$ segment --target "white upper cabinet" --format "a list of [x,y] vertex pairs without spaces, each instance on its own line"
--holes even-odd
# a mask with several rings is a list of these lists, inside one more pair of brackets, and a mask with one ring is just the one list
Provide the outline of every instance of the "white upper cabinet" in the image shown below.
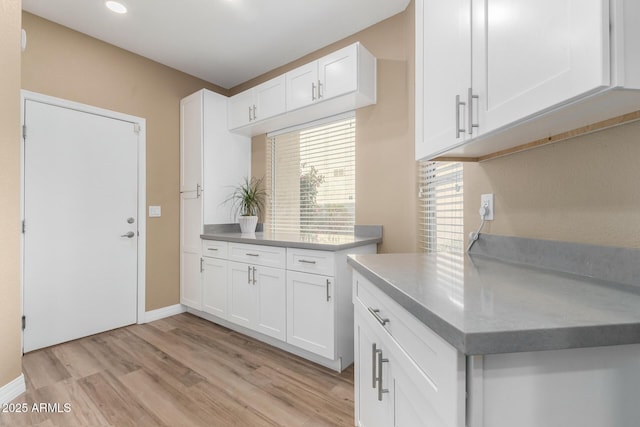
[[[256,93],[267,84],[260,85],[242,93],[229,98],[229,129],[241,134],[253,136],[316,120],[338,114],[376,103],[376,59],[361,43],[355,43],[286,73],[271,81],[283,82],[284,87],[278,86],[277,93],[282,99],[276,98],[271,92],[277,88],[266,87],[268,103],[256,98]],[[279,108],[270,108],[275,104]],[[249,97],[248,92],[254,94]]]
[[486,0],[474,2],[472,17],[473,41],[473,93],[479,96],[472,107],[478,109],[479,133],[485,133],[593,91],[610,85],[609,21],[608,0]]
[[420,159],[432,153],[441,151],[452,145],[463,142],[470,137],[467,131],[467,120],[468,90],[471,86],[471,31],[470,26],[471,0],[452,0],[446,1],[426,0],[416,2],[416,32],[422,34],[416,36],[416,60],[417,68],[423,70],[423,75],[416,74],[416,112],[420,111],[416,121],[416,158]]
[[317,100],[317,87],[319,83],[318,74],[318,64],[316,60],[312,63],[306,64],[291,71],[286,74],[286,83],[287,105],[289,111],[310,105]]
[[229,129],[235,129],[282,114],[286,111],[285,104],[285,80],[284,76],[280,76],[229,98],[228,103],[229,107],[228,112],[228,125]]
[[445,2],[437,0],[416,0],[416,159],[429,159],[443,156],[481,159],[485,156],[638,110],[640,93],[619,89],[638,89],[640,69],[640,30],[633,23],[640,15],[638,1],[630,0],[457,0]]
[[366,55],[366,52],[359,52],[359,48],[364,49],[358,44],[353,44],[337,51],[322,58],[291,71],[286,74],[287,94],[287,110],[290,111],[339,96],[353,92],[357,90],[359,81],[358,68],[359,55]]

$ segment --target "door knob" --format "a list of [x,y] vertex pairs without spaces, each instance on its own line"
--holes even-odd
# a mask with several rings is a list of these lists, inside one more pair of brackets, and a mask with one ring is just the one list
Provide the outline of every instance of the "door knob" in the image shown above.
[[120,236],[121,237],[133,238],[135,235],[136,234],[132,231],[131,231],[127,232],[127,233]]

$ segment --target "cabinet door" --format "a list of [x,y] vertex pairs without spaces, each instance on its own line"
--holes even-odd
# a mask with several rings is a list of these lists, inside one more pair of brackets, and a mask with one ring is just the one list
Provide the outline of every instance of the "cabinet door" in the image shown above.
[[[356,424],[362,427],[384,427],[390,425],[393,415],[388,393],[383,394],[382,401],[378,400],[377,378],[378,350],[380,350],[380,342],[376,342],[376,335],[365,319],[356,308],[354,321],[355,359],[355,396]],[[383,368],[383,388],[388,383],[388,371]]]
[[318,99],[323,100],[328,99],[358,90],[358,57],[357,44],[353,44],[345,48],[341,49],[318,60],[318,67],[320,83],[318,89]]
[[254,93],[255,104],[256,108],[254,112],[255,120],[261,120],[276,116],[285,113],[286,109],[285,84],[286,80],[284,75],[283,75],[261,84],[252,89]]
[[429,158],[451,147],[462,143],[469,138],[468,109],[468,90],[471,86],[471,0],[416,0],[416,127],[416,159]]
[[256,294],[252,280],[252,273],[251,266],[248,264],[228,261],[228,286],[227,290],[228,294],[228,315],[227,320],[242,326],[253,329],[256,317]]
[[228,99],[228,129],[235,129],[249,124],[253,120],[254,94],[252,89],[248,90],[233,96]]
[[431,426],[454,427],[463,427],[463,424],[449,424],[449,420],[444,420],[433,410],[429,400],[429,396],[413,380],[414,375],[420,378],[424,376],[421,372],[413,367],[406,358],[402,363],[398,359],[392,358],[389,364],[389,373],[391,377],[391,382],[390,386],[393,390],[393,404],[394,422],[393,426]]
[[202,90],[181,100],[180,107],[180,191],[198,191],[198,186],[202,186],[202,151],[203,125],[202,121],[203,109]]
[[203,299],[202,310],[206,312],[222,318],[227,318],[227,261],[215,258],[203,257]]
[[286,339],[286,293],[285,270],[275,268],[260,266],[252,266],[252,272],[257,308],[254,329],[259,332],[279,339],[283,341]]
[[200,310],[202,309],[202,284],[200,271],[201,249],[200,235],[202,231],[201,227],[202,221],[202,199],[194,192],[181,193],[180,202],[180,286],[181,303],[190,307]]
[[287,111],[291,111],[311,104],[317,100],[318,68],[318,60],[291,71],[287,72],[285,76],[286,80],[286,103]]
[[221,224],[232,223],[236,220],[231,203],[224,203],[228,198],[232,188],[241,183],[245,177],[250,176],[251,162],[251,141],[248,137],[231,133],[227,127],[227,118],[228,98],[210,91],[204,91],[204,97],[203,174],[204,196],[204,224]]
[[287,271],[287,342],[291,344],[328,358],[333,359],[335,355],[334,322],[334,279],[331,277],[299,272]]
[[575,97],[608,85],[610,81],[609,22],[609,0],[485,0],[476,2],[473,12],[473,89],[479,96],[479,121],[481,133],[485,133],[568,101]]

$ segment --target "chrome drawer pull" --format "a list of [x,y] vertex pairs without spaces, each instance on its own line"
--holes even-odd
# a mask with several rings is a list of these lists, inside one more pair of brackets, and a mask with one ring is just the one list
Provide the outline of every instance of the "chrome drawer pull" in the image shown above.
[[378,373],[377,381],[378,393],[378,401],[382,401],[383,394],[389,392],[389,390],[383,388],[383,380],[382,363],[386,363],[390,361],[382,356],[382,350],[378,349],[377,351],[378,357],[377,361]]
[[376,319],[380,324],[384,326],[385,324],[390,322],[390,321],[387,317],[386,319],[381,317],[379,314],[380,310],[378,309],[374,309],[370,307],[369,306],[368,310]]
[[312,264],[316,264],[316,261],[310,260],[301,259],[297,261],[300,263]]
[[376,343],[373,343],[372,346],[372,388],[376,388],[377,381],[376,370],[376,358],[377,352]]
[[258,257],[259,255],[260,254],[247,253],[244,255],[254,257]]
[[208,250],[213,251],[218,251],[218,248],[208,248]]

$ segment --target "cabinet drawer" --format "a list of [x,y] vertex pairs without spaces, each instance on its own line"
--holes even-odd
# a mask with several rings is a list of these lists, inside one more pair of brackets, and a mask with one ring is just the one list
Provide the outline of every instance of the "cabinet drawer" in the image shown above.
[[235,261],[284,269],[286,262],[286,249],[281,247],[268,246],[237,243],[229,243],[228,252],[228,259]]
[[359,274],[354,271],[354,305],[367,313],[372,321],[380,326],[377,330],[385,331],[401,351],[400,354],[406,357],[406,361],[418,369],[428,382],[432,383],[433,394],[432,399],[437,403],[435,407],[442,417],[447,418],[454,417],[457,412],[455,405],[458,401],[459,383],[464,376],[464,356],[438,335],[425,325],[410,314],[402,307]]
[[221,258],[226,258],[228,253],[228,242],[211,240],[202,240],[202,256],[206,257]]
[[334,275],[334,253],[326,251],[309,250],[293,248],[287,248],[287,269],[289,270],[332,276]]

